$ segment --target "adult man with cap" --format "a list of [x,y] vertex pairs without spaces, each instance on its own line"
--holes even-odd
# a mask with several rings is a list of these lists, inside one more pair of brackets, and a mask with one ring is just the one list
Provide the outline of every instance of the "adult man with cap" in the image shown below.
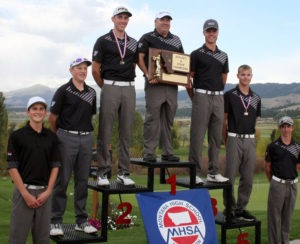
[[114,119],[118,114],[119,126],[118,164],[117,175],[117,182],[126,185],[134,185],[135,183],[129,176],[130,150],[130,141],[132,125],[134,121],[136,96],[135,89],[135,68],[138,61],[137,46],[137,41],[131,37],[125,32],[129,19],[132,15],[127,8],[122,6],[115,9],[111,18],[114,28],[108,33],[98,38],[94,46],[93,53],[93,57],[92,70],[94,79],[101,89],[100,111],[99,118],[98,145],[97,145],[99,160],[98,158],[99,168],[97,184],[101,186],[105,186],[109,185],[108,175],[110,174],[112,165],[110,154],[109,146],[112,133]]
[[62,164],[54,190],[54,194],[52,200],[52,211],[50,231],[50,235],[63,235],[63,231],[61,226],[63,219],[63,215],[66,208],[68,183],[74,171],[74,191],[75,193],[74,202],[76,217],[76,223],[75,230],[87,233],[93,233],[98,230],[89,224],[87,220],[88,216],[86,209],[86,203],[88,195],[88,191],[87,187],[89,174],[90,165],[92,160],[92,153],[93,141],[92,130],[93,132],[92,119],[93,115],[96,114],[96,94],[95,90],[86,84],[85,81],[87,75],[88,67],[92,64],[87,58],[78,58],[71,62],[69,70],[72,76],[69,81],[57,89],[52,99],[50,110],[49,120],[51,128],[57,135],[61,142],[60,148],[62,156]]
[[162,153],[162,160],[173,161],[179,161],[179,157],[175,156],[172,143],[171,132],[177,108],[178,85],[174,85],[159,83],[156,78],[149,80],[148,77],[148,68],[149,48],[154,48],[177,52],[183,53],[184,51],[180,38],[170,32],[171,21],[172,19],[170,12],[163,11],[156,14],[155,21],[154,20],[155,27],[154,31],[145,34],[140,38],[138,50],[139,50],[139,67],[143,73],[145,78],[145,88],[146,110],[144,126],[144,161],[155,162],[156,160],[155,150],[159,142],[159,138],[161,139]]
[[270,244],[274,244],[281,243],[285,244],[289,243],[289,238],[291,218],[293,213],[297,196],[298,171],[300,168],[300,144],[293,140],[292,135],[295,128],[293,119],[287,115],[279,119],[279,123],[280,137],[276,140],[268,145],[265,157],[265,172],[267,177],[270,182],[268,201],[267,220],[268,218],[268,240]]
[[31,229],[33,242],[42,244],[49,243],[49,232],[51,203],[50,199],[60,165],[60,155],[58,147],[59,143],[57,136],[48,129],[43,126],[47,111],[47,102],[41,97],[36,96],[30,98],[27,104],[27,114],[30,121],[23,127],[13,132],[9,138],[7,150],[7,168],[15,187],[13,195],[13,204],[11,216],[10,228],[9,243],[26,243],[27,238]]
[[208,166],[207,181],[216,182],[225,182],[229,180],[219,173],[218,162],[219,153],[222,137],[222,131],[224,112],[223,90],[227,79],[227,73],[229,72],[228,63],[228,58],[227,54],[219,49],[216,44],[219,28],[217,21],[212,19],[204,21],[203,29],[203,33],[205,37],[205,44],[201,47],[191,53],[191,77],[189,86],[187,88],[188,93],[192,101],[192,109],[190,135],[190,145],[189,160],[196,163],[196,184],[203,184],[203,181],[200,177],[201,167],[203,166],[202,157],[203,146],[206,130],[208,130]]

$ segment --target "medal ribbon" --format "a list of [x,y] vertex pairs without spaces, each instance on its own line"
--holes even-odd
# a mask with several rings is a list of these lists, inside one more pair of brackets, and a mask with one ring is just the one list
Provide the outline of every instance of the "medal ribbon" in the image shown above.
[[114,36],[119,52],[121,59],[122,61],[124,58],[126,53],[127,45],[127,35],[125,31],[125,40],[123,53],[122,54],[122,50],[121,50],[119,42],[117,37],[114,31],[113,32]]
[[240,98],[246,113],[248,112],[248,109],[250,105],[251,101],[251,99],[252,98],[250,95],[249,100],[247,106],[246,106],[244,101],[241,95],[240,94]]

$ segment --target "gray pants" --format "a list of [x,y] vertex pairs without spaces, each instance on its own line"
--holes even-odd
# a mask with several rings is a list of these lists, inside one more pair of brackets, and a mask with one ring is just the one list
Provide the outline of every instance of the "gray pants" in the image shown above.
[[60,168],[57,180],[54,188],[52,200],[52,210],[51,223],[55,224],[58,223],[62,223],[63,215],[66,209],[67,197],[67,190],[69,181],[72,175],[72,170],[74,173],[74,204],[77,224],[81,224],[87,220],[88,215],[86,211],[86,203],[88,195],[88,181],[90,165],[92,160],[92,134],[86,135],[77,135],[71,134],[59,129],[57,132],[57,136],[61,142],[60,149],[62,156],[62,164]]
[[107,174],[111,169],[112,163],[110,155],[109,146],[111,142],[112,131],[115,117],[118,114],[119,123],[118,128],[119,133],[118,156],[118,174],[129,174],[130,156],[130,145],[131,131],[134,120],[135,114],[136,95],[134,86],[125,86],[103,85],[101,93],[101,101],[99,119],[98,144],[97,146],[99,158],[98,157],[99,169],[99,175]]
[[159,143],[159,139],[161,138],[162,152],[163,155],[173,155],[174,153],[172,142],[172,137],[171,132],[177,108],[177,103],[178,87],[173,85],[161,84],[150,85],[148,84],[145,88],[146,110],[144,126],[144,156],[155,154],[155,150]]
[[[49,236],[50,214],[50,206],[51,202],[49,198],[40,208],[34,209],[29,208],[21,195],[15,187],[13,195],[13,205],[11,217],[9,244],[25,244],[29,234],[30,230],[32,230],[32,238],[34,244],[49,244]],[[40,190],[27,190],[36,197],[44,191],[44,189]]]
[[222,95],[211,95],[201,94],[196,92],[192,100],[192,113],[191,117],[190,140],[190,145],[189,160],[196,163],[196,173],[199,175],[201,171],[202,162],[202,158],[203,144],[206,132],[208,130],[208,174],[217,174],[219,170],[218,166],[218,162],[219,152],[221,144],[222,138],[222,129],[224,117],[224,100]]
[[268,239],[270,244],[279,244],[277,243],[285,244],[289,244],[289,238],[291,219],[294,210],[297,194],[297,184],[284,184],[271,180],[270,185],[268,199],[268,208],[267,212],[268,226]]
[[[256,158],[256,147],[254,138],[245,138],[245,139],[233,137],[228,136],[226,144],[226,162],[225,177],[229,178],[229,180],[232,185],[232,210],[245,210],[247,205],[249,201],[252,190],[254,170],[255,166]],[[240,179],[238,189],[237,202],[234,196],[234,187],[235,179],[238,174],[240,175]],[[224,203],[225,207],[227,206],[226,197],[224,192]]]

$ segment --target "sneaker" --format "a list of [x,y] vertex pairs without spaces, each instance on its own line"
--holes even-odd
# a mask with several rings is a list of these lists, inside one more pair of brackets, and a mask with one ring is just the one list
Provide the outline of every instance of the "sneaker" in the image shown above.
[[250,212],[246,210],[242,210],[240,211],[236,211],[235,213],[235,217],[240,220],[249,221],[254,221],[256,220],[255,215],[254,217],[251,213],[250,215]]
[[64,235],[61,225],[62,224],[50,224],[50,236],[60,236]]
[[213,175],[211,174],[207,174],[207,181],[210,182],[216,182],[221,183],[228,182],[229,180],[228,178],[224,177],[220,174]]
[[131,179],[130,179],[128,175],[119,175],[118,173],[117,178],[117,182],[124,185],[135,185],[135,182]]
[[180,158],[178,156],[172,155],[162,155],[161,158],[162,160],[167,161],[176,162],[180,161]]
[[204,181],[198,176],[196,176],[195,183],[200,185],[204,184]]
[[156,161],[156,156],[152,154],[150,155],[148,155],[144,156],[143,160],[146,162],[156,162],[157,160]]
[[86,233],[89,234],[97,232],[97,229],[94,227],[88,222],[85,222],[81,224],[76,224],[75,229],[77,231],[81,231]]
[[106,175],[102,175],[104,176],[98,176],[97,181],[97,185],[100,186],[106,186],[110,185],[109,180],[108,180]]

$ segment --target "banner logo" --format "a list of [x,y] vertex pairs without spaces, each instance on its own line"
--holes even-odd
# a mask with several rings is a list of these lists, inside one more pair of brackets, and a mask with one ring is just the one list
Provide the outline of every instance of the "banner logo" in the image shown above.
[[166,243],[187,244],[191,244],[193,243],[200,244],[204,243],[206,233],[206,229],[205,225],[204,220],[200,211],[194,205],[189,202],[182,200],[178,200],[174,199],[166,202],[161,205],[157,212],[157,225],[160,232],[162,236]]

